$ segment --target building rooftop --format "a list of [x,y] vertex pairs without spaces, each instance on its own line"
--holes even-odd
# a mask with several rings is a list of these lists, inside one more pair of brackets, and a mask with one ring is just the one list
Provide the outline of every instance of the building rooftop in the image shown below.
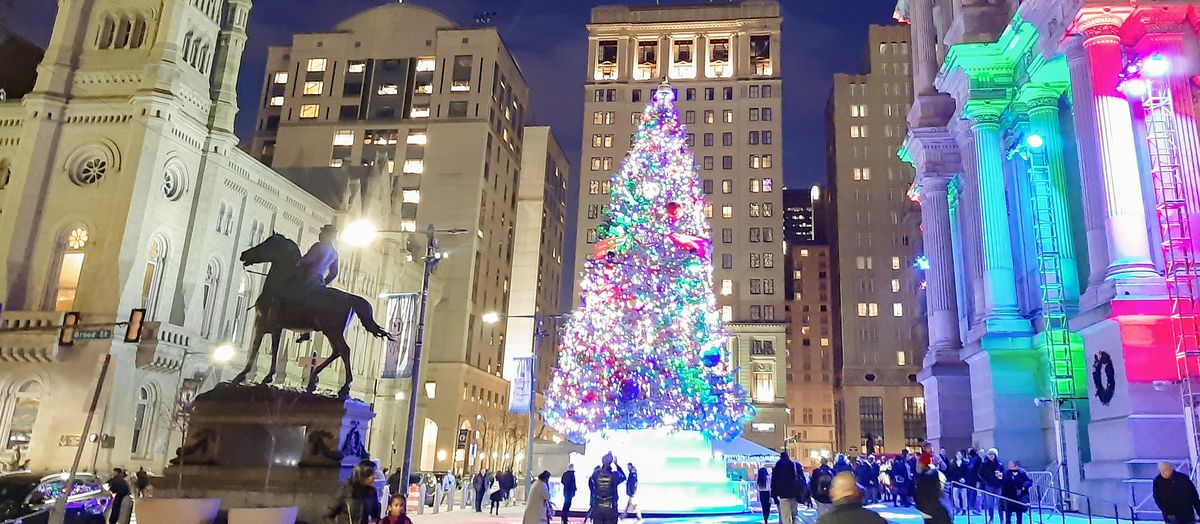
[[768,18],[780,16],[780,6],[778,0],[743,0],[737,1],[667,5],[642,5],[638,6],[616,5],[599,6],[592,9],[591,23],[596,24],[621,23],[654,23],[708,21],[753,18]]

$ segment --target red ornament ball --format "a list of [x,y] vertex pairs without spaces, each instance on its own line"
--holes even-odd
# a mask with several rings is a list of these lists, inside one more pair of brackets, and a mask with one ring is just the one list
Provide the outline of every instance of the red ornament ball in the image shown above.
[[669,216],[674,219],[678,218],[681,211],[681,205],[676,202],[670,202],[666,204],[666,210]]

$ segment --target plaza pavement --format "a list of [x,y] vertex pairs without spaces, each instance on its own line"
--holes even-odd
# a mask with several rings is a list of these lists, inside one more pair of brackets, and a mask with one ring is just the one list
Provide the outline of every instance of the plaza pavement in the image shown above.
[[[501,509],[499,516],[477,513],[472,510],[458,510],[436,514],[412,515],[413,524],[520,524],[524,508],[520,505]],[[646,518],[643,524],[684,524],[691,523],[714,524],[757,524],[762,522],[761,514],[746,514],[733,516],[674,518]],[[911,508],[894,508],[882,505],[875,505],[870,508],[882,515],[892,524],[919,524],[923,522],[919,513]],[[1086,517],[1068,516],[1065,520],[1059,515],[1046,513],[1041,520],[1045,524],[1084,524],[1090,522]],[[802,523],[813,524],[816,520],[815,512],[807,510],[802,514]],[[1090,524],[1115,524],[1114,519],[1093,518]],[[1037,515],[1026,514],[1025,522],[1038,524]],[[968,524],[967,516],[958,516],[954,524]],[[983,524],[983,518],[979,516],[973,516],[970,524]],[[778,514],[771,514],[770,524],[778,524]],[[571,523],[582,524],[582,517],[573,517]],[[621,521],[629,524],[636,523],[635,518]],[[556,524],[561,521],[556,520],[551,523]]]

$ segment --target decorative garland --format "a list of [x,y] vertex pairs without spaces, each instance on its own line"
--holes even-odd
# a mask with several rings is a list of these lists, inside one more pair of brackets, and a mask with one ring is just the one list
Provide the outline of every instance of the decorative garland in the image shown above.
[[1115,373],[1111,357],[1107,352],[1101,351],[1094,358],[1092,374],[1092,378],[1096,389],[1096,397],[1100,400],[1103,405],[1109,405],[1115,394]]

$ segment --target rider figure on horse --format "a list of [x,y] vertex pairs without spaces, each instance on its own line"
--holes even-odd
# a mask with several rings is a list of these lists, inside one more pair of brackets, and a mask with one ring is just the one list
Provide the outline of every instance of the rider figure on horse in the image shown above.
[[[302,288],[298,290],[300,296],[313,296],[325,289],[335,280],[339,273],[339,264],[338,253],[333,243],[339,234],[336,225],[328,224],[321,228],[317,242],[312,245],[308,251],[297,263],[299,273],[296,278],[300,281]],[[298,337],[297,342],[304,342],[311,338],[311,332],[305,332]]]

